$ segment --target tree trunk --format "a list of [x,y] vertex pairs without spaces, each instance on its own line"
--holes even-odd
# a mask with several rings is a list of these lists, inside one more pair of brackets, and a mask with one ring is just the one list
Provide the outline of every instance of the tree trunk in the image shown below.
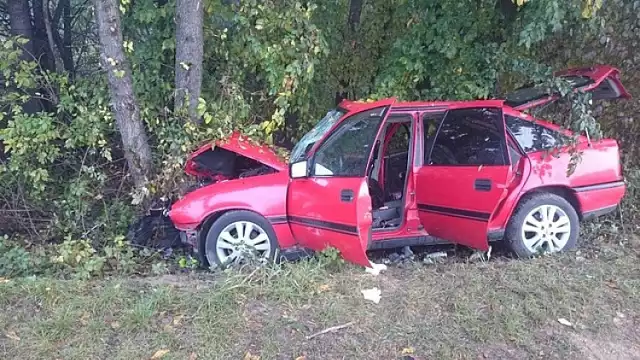
[[199,123],[200,119],[197,113],[197,108],[201,92],[202,76],[203,48],[203,0],[177,0],[176,5],[176,49],[175,72],[175,110],[185,107],[185,100],[188,100],[188,111],[190,121]]
[[[20,59],[26,61],[33,61],[38,59],[35,52],[34,37],[34,32],[31,20],[31,14],[28,0],[9,0],[7,4],[7,10],[9,15],[11,35],[15,36],[19,36],[29,40],[27,43],[21,46],[22,52]],[[32,96],[22,106],[24,113],[32,114],[41,111],[43,107],[42,103],[37,99]]]
[[25,60],[35,60],[35,55],[33,40],[34,37],[29,4],[27,0],[8,0],[7,9],[9,14],[10,22],[11,34],[15,36],[20,36],[29,40],[29,42],[22,46],[24,51],[21,58]]
[[351,0],[350,3],[349,13],[348,20],[348,26],[351,33],[355,33],[359,24],[362,10],[363,0]]
[[48,19],[45,17],[48,16],[48,12],[45,6],[48,5],[48,0],[33,0],[32,4],[34,24],[34,50],[37,58],[38,58],[40,65],[44,70],[55,71],[55,58],[49,43],[48,38],[47,25]]
[[136,186],[141,187],[145,185],[151,172],[152,166],[151,150],[148,142],[148,138],[141,118],[136,98],[133,90],[131,73],[128,61],[124,54],[123,43],[118,6],[118,0],[93,0],[95,8],[96,20],[101,46],[101,64],[107,70],[113,112],[122,140],[126,159]]
[[[56,13],[53,19],[53,33],[52,31],[53,38],[61,58],[64,70],[73,78],[75,74],[75,68],[72,50],[72,24],[73,18],[71,12],[71,7],[70,0],[60,0],[56,9]],[[60,18],[63,20],[63,35],[61,37],[57,29]]]

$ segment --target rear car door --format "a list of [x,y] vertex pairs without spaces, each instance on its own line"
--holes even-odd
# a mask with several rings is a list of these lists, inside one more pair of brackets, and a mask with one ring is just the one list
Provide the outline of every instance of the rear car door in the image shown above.
[[291,230],[297,241],[305,247],[315,250],[321,250],[329,246],[337,248],[346,260],[367,267],[371,265],[366,253],[371,234],[372,215],[371,200],[368,189],[368,180],[372,150],[381,125],[388,112],[389,105],[381,105],[380,101],[375,107],[349,115],[336,126],[307,160],[308,174],[303,177],[291,179],[288,190],[287,201],[287,215]]
[[497,206],[506,195],[507,189],[507,182],[512,172],[506,140],[506,135],[502,111],[501,107],[475,107],[469,108],[450,109],[441,120],[437,132],[434,136],[433,117],[425,119],[422,127],[424,131],[425,154],[423,166],[416,172],[416,195],[421,223],[430,235],[481,250],[488,250],[488,223]]

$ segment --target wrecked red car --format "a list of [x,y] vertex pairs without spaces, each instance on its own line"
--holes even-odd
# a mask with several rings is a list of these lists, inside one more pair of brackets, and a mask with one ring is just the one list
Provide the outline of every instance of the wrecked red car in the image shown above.
[[[337,248],[347,261],[370,267],[367,250],[451,242],[486,251],[491,241],[506,241],[516,255],[526,258],[541,251],[556,252],[572,248],[577,244],[580,221],[615,211],[626,191],[617,142],[611,139],[592,141],[582,135],[576,145],[583,158],[571,176],[566,175],[570,157],[566,143],[570,133],[548,122],[535,119],[522,111],[556,100],[558,96],[534,87],[519,90],[502,100],[415,102],[396,102],[393,98],[367,103],[344,101],[321,120],[294,148],[287,163],[267,146],[258,145],[237,134],[212,146],[204,146],[187,159],[187,173],[207,179],[209,183],[189,193],[172,205],[169,215],[176,227],[183,232],[183,240],[193,246],[210,265],[224,265],[253,254],[265,259],[274,259],[282,255],[290,257],[330,247]],[[627,98],[628,94],[620,82],[618,70],[607,65],[571,70],[558,74],[571,81],[576,90],[592,92],[593,100]],[[557,156],[548,156],[548,149],[559,149]]]

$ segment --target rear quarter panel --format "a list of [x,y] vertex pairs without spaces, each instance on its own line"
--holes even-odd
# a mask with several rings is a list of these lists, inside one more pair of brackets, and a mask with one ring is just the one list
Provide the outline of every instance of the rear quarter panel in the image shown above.
[[570,191],[576,197],[581,214],[617,205],[620,203],[625,191],[625,186],[616,186],[606,187],[610,184],[614,184],[623,180],[618,146],[616,141],[611,139],[606,139],[591,143],[583,142],[578,144],[577,149],[581,154],[581,158],[572,174],[567,174],[571,160],[571,155],[565,150],[557,153],[539,152],[529,154],[530,168],[529,176],[521,191],[521,196],[532,190],[551,186],[562,187]]

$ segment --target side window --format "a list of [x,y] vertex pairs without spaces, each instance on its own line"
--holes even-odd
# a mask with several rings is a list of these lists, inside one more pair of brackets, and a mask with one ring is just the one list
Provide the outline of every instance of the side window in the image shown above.
[[549,149],[566,144],[566,139],[562,134],[530,121],[511,116],[506,116],[506,122],[507,126],[523,150],[528,153]]
[[358,113],[344,120],[339,126],[320,147],[314,156],[314,175],[323,176],[332,176],[355,177],[364,176],[374,140],[381,122],[384,115],[385,107],[382,107]]
[[436,134],[444,116],[444,114],[430,114],[428,113],[423,116],[424,143],[424,163],[427,164],[428,162],[430,152],[434,142]]
[[396,130],[391,136],[386,153],[388,155],[393,155],[401,153],[405,153],[409,150],[410,138],[410,130],[411,122],[407,123],[402,123],[398,125]]
[[508,163],[506,156],[506,149],[501,110],[496,108],[477,108],[475,109],[462,109],[449,111],[436,137],[428,164],[433,165],[452,165],[456,166],[467,165],[504,165]]

